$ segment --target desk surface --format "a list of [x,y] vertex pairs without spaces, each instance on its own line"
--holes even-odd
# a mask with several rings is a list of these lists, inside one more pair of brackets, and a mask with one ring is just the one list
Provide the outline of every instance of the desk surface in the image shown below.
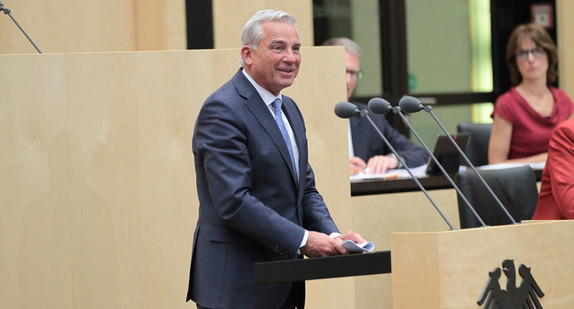
[[[356,196],[377,194],[396,193],[404,192],[419,191],[420,189],[416,183],[412,178],[398,178],[393,179],[374,179],[354,180],[350,182],[351,190],[351,196]],[[452,188],[452,186],[448,179],[443,175],[439,175],[437,176],[429,176],[417,177],[418,180],[423,187],[427,190],[432,190]],[[540,181],[542,176],[542,169],[533,169],[537,181]],[[454,181],[456,174],[457,173],[451,175]]]

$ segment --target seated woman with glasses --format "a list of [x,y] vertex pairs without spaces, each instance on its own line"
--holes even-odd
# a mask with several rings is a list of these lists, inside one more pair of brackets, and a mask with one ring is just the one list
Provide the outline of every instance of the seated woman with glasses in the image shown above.
[[496,100],[492,114],[493,123],[489,145],[488,158],[490,164],[515,162],[520,163],[546,162],[550,135],[559,123],[569,118],[574,113],[574,104],[565,92],[552,86],[556,81],[557,75],[557,49],[552,39],[545,29],[535,24],[524,24],[516,27],[513,31],[507,44],[506,53],[506,59],[510,72],[513,87]]

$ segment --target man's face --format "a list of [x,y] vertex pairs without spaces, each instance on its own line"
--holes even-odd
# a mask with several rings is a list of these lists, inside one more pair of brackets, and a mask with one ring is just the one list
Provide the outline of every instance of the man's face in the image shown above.
[[247,46],[243,46],[241,51],[247,73],[260,85],[268,91],[277,96],[281,90],[291,85],[298,73],[301,60],[300,49],[301,45],[297,31],[294,25],[282,22],[264,22],[262,25],[264,36],[259,45],[257,51]]
[[359,57],[355,54],[346,51],[345,54],[346,72],[347,72],[346,76],[347,88],[347,100],[349,100],[353,92],[357,82],[358,78],[358,74],[360,65],[360,61]]

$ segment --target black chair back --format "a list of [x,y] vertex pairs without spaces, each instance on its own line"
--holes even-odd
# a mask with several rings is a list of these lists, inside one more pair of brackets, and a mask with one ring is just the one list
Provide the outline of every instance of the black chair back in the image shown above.
[[[457,133],[470,133],[470,140],[464,152],[474,166],[479,166],[488,164],[488,148],[492,124],[463,122],[457,125]],[[463,164],[467,165],[463,159]]]
[[[536,208],[538,197],[538,190],[534,173],[530,166],[526,165],[524,166],[500,169],[484,170],[477,170],[517,223],[531,218]],[[460,190],[474,208],[486,225],[490,226],[510,224],[512,223],[481,181],[472,170],[468,169],[459,173],[456,180]],[[479,222],[460,196],[457,196],[458,200],[459,215],[461,228],[472,228],[481,226]]]

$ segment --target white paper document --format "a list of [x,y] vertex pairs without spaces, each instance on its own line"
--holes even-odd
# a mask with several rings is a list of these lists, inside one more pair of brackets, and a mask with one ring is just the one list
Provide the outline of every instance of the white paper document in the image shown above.
[[[350,175],[350,181],[356,180],[379,179],[399,179],[412,178],[406,169],[392,169],[383,174],[372,174],[366,173],[362,173],[354,174]],[[427,176],[425,172],[427,164],[425,164],[418,167],[411,168],[411,172],[418,178]]]
[[356,243],[351,240],[346,240],[341,244],[350,252],[359,252],[370,251],[374,250],[375,246],[373,242]]

